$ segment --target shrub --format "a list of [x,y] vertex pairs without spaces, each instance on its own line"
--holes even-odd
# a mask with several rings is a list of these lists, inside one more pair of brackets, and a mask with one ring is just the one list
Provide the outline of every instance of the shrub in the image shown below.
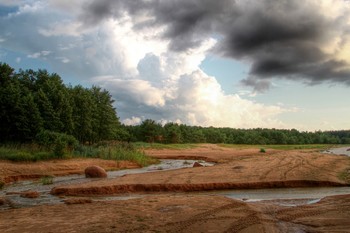
[[0,180],[0,190],[4,187],[5,183],[4,182]]
[[46,130],[42,130],[36,137],[36,140],[38,144],[53,152],[56,157],[61,158],[64,156],[64,151],[69,149],[70,153],[78,144],[78,142],[73,136],[62,133],[55,132]]
[[261,148],[260,151],[260,153],[266,153],[266,150],[263,148]]
[[99,148],[92,146],[79,145],[75,148],[74,153],[75,155],[81,157],[96,158],[100,157],[99,156],[100,151]]

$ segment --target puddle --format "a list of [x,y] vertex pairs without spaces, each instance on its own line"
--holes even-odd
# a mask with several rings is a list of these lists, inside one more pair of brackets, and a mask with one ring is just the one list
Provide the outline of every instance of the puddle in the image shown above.
[[[198,195],[223,196],[234,199],[239,200],[246,202],[266,202],[276,204],[282,206],[290,206],[288,207],[296,206],[312,204],[319,202],[323,198],[329,196],[342,195],[346,194],[350,194],[350,187],[315,187],[311,188],[287,188],[265,189],[250,189],[214,191],[191,192],[191,196]],[[140,195],[136,194],[133,194],[117,196],[108,196],[94,197],[90,199],[97,201],[102,200],[123,200],[141,198],[147,196],[152,196],[158,194],[153,193],[149,194]],[[172,193],[175,195],[182,195],[185,193]]]
[[308,204],[313,204],[319,202],[323,198],[329,196],[342,195],[346,194],[350,194],[350,187],[314,187],[312,188],[289,188],[267,189],[261,189],[239,190],[217,191],[212,193],[216,195],[220,195],[235,199],[242,200],[246,202],[272,201],[277,204],[285,206],[294,206]]
[[321,152],[327,154],[343,155],[350,156],[350,147],[342,147],[338,148],[334,148]]
[[[50,194],[51,189],[56,186],[74,184],[84,183],[92,181],[97,179],[85,178],[85,175],[68,175],[70,176],[53,177],[53,183],[48,185],[43,185],[40,180],[32,181],[22,181],[13,183],[5,186],[0,192],[0,197],[4,197],[13,204],[9,205],[4,205],[0,206],[0,209],[4,209],[12,207],[17,208],[48,204],[57,204],[62,203],[64,199],[58,197]],[[151,165],[147,167],[135,169],[129,169],[107,172],[108,176],[107,179],[111,179],[123,176],[127,174],[137,174],[141,173],[154,172],[192,167],[195,162],[199,162],[202,166],[212,166],[215,164],[202,161],[194,160],[171,160],[166,159],[162,160],[161,159],[159,164]],[[140,195],[131,195],[127,196],[123,196],[105,197],[97,198],[95,199],[112,200],[124,200],[134,198],[140,198]],[[41,197],[32,199],[28,198],[21,198],[19,193],[27,191],[35,191],[39,193]],[[10,193],[16,193],[14,194],[8,194]]]

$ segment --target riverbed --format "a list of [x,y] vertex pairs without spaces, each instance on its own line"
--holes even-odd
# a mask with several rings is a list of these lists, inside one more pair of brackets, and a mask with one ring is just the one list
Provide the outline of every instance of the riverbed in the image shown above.
[[[330,196],[346,194],[350,194],[350,187],[319,187],[315,188],[286,188],[264,189],[234,190],[194,192],[190,195],[211,195],[222,196],[247,202],[268,201],[273,201],[279,205],[292,206],[316,203],[325,197]],[[51,189],[56,186],[83,183],[99,180],[97,179],[85,178],[85,175],[68,175],[70,176],[54,177],[51,184],[44,185],[41,180],[16,182],[5,186],[0,192],[0,196],[4,196],[12,205],[2,205],[0,209],[28,207],[30,206],[59,204],[69,197],[59,197],[50,194]],[[192,160],[178,160],[164,159],[158,164],[152,165],[147,167],[135,169],[128,169],[108,172],[108,179],[115,179],[130,174],[138,174],[188,168],[192,167],[195,162],[199,163],[203,166],[214,166],[214,163],[208,163],[204,161]],[[110,196],[90,197],[90,199],[95,201],[114,200],[123,200],[139,198],[156,194],[136,194],[127,194]],[[28,191],[35,191],[41,195],[37,198],[23,198],[20,194]],[[183,195],[183,193],[174,193],[174,195]]]
[[[54,177],[51,184],[44,185],[42,180],[30,180],[15,182],[6,185],[0,192],[0,197],[4,195],[11,205],[6,205],[0,206],[0,208],[4,209],[12,207],[16,208],[40,205],[49,204],[57,204],[62,203],[65,199],[50,194],[51,189],[56,186],[63,185],[87,183],[99,179],[87,178],[84,175],[70,175],[66,176]],[[154,164],[146,167],[134,169],[127,169],[107,172],[108,176],[107,179],[115,179],[130,174],[135,174],[173,170],[193,167],[195,161],[203,166],[212,166],[215,164],[199,160],[180,160],[162,159],[159,164]],[[122,200],[141,197],[143,196],[134,194],[132,195],[128,195],[99,198],[95,198],[98,200]],[[27,198],[21,197],[21,193],[28,192],[37,192],[41,195],[37,198]]]

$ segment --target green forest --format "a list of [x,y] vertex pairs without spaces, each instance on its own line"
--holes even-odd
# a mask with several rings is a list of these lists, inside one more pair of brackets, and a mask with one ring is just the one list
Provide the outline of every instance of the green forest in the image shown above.
[[64,84],[60,76],[55,73],[49,73],[45,70],[20,70],[16,73],[15,69],[4,63],[0,63],[0,143],[50,143],[50,138],[59,138],[64,141],[66,146],[79,143],[91,145],[103,141],[147,142],[168,143],[214,143],[266,145],[277,144],[350,144],[350,130],[332,131],[303,132],[293,129],[289,130],[281,129],[265,129],[261,128],[249,129],[218,128],[212,127],[189,126],[184,124],[170,123],[163,125],[151,119],[145,119],[140,125],[132,126],[127,126],[120,123],[112,96],[107,90],[94,86],[87,88],[80,85],[74,86]]

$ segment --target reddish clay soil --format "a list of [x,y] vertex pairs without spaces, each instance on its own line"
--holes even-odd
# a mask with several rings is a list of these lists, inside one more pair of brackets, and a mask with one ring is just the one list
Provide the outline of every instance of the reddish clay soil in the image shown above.
[[[175,150],[169,149],[148,149],[144,151],[149,156],[161,159],[185,159],[204,160],[208,162],[218,162],[223,163],[229,161],[238,157],[244,156],[261,155],[261,153],[259,153],[259,149],[245,148],[241,149],[220,147],[214,144],[202,144],[196,148],[188,149]],[[264,154],[271,155],[278,152],[278,150],[270,149]]]
[[[212,167],[198,167],[153,173],[128,175],[114,179],[99,180],[83,184],[57,187],[51,193],[62,195],[77,195],[86,197],[68,197],[64,204],[15,209],[0,210],[0,232],[239,232],[243,233],[255,232],[350,232],[350,195],[328,197],[315,204],[290,207],[280,206],[273,201],[249,203],[213,195],[199,195],[187,191],[229,188],[246,188],[348,185],[350,162],[349,157],[321,154],[316,151],[268,151],[268,153],[259,153],[257,149],[242,150],[222,148],[212,145],[204,145],[203,147],[187,150],[173,150],[145,151],[155,157],[164,158],[198,158],[220,162]],[[0,173],[2,178],[36,174],[43,175],[56,175],[83,172],[85,167],[93,164],[106,168],[115,169],[114,165],[106,165],[111,161],[70,160],[62,161],[28,164],[0,163]],[[131,200],[109,201],[93,201],[88,195],[99,195],[124,193],[127,192],[153,192],[153,195]],[[186,193],[173,193],[173,191],[186,191]],[[0,201],[6,202],[6,199],[0,197]]]
[[132,200],[120,201],[82,202],[74,201],[67,205],[41,206],[30,208],[13,209],[0,211],[0,232],[92,232],[228,232],[255,233],[264,232],[268,233],[281,232],[350,232],[350,195],[329,197],[316,204],[294,207],[285,207],[266,202],[258,203],[248,203],[217,196],[167,195],[159,195]]
[[213,190],[226,189],[296,187],[337,186],[348,186],[348,181],[340,179],[340,173],[346,171],[350,166],[350,159],[344,156],[328,155],[313,151],[275,151],[268,153],[260,153],[251,149],[247,150],[225,149],[212,145],[208,151],[204,153],[202,148],[180,151],[169,150],[151,151],[148,153],[161,158],[169,158],[182,156],[187,158],[210,157],[211,160],[226,161],[211,167],[199,167],[142,174],[126,175],[117,179],[112,179],[100,180],[93,182],[74,185],[57,187],[52,190],[52,194],[59,195],[96,195],[115,194],[131,192],[156,192],[165,191],[180,192]]
[[30,179],[36,179],[45,176],[61,176],[73,174],[84,174],[84,168],[94,165],[100,166],[106,170],[115,170],[125,168],[136,168],[140,167],[136,164],[128,161],[122,161],[118,162],[99,159],[70,159],[68,160],[59,160],[43,161],[31,163],[19,162],[0,161],[0,179],[7,183],[15,181]]

